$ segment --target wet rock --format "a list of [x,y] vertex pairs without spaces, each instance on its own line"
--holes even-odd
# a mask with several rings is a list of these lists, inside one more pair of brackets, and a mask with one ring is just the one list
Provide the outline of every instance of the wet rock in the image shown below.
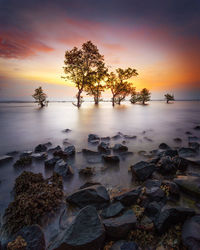
[[135,242],[131,241],[120,240],[120,241],[115,242],[110,249],[111,250],[137,250],[139,249],[137,244]]
[[90,176],[94,174],[94,172],[95,168],[93,167],[87,167],[79,170],[79,175]]
[[109,195],[105,187],[101,185],[93,185],[88,187],[77,191],[68,196],[66,200],[68,202],[78,206],[79,207],[83,207],[88,205],[92,205],[99,209],[104,207],[109,203],[110,199]]
[[162,180],[162,184],[161,186],[162,190],[166,193],[167,199],[170,200],[175,201],[179,199],[180,195],[180,191],[178,186],[175,182],[166,180],[164,180],[163,182]]
[[182,228],[182,240],[184,245],[190,250],[196,250],[200,249],[200,233],[199,235],[200,229],[200,216],[198,215],[197,215],[185,221],[185,222]]
[[176,167],[174,162],[170,156],[165,156],[161,158],[157,164],[158,170],[161,174],[165,175],[172,174],[172,175],[176,173]]
[[196,151],[199,151],[200,145],[198,142],[190,142],[188,143],[189,147],[190,147]]
[[102,155],[102,159],[106,162],[112,164],[119,163],[120,161],[119,157],[118,156],[110,155]]
[[184,158],[177,156],[173,158],[174,163],[177,169],[181,171],[185,171],[191,163],[190,161]]
[[120,144],[115,144],[113,148],[113,151],[118,152],[123,152],[128,151],[128,147],[124,145]]
[[134,135],[132,136],[128,135],[124,135],[124,138],[127,139],[136,139],[138,137]]
[[68,133],[72,131],[73,130],[66,128],[68,129],[64,129],[63,132]]
[[198,141],[200,139],[196,136],[189,136],[188,139],[189,143],[190,142]]
[[62,150],[62,148],[58,145],[55,147],[50,148],[49,147],[48,152],[52,152]]
[[0,156],[0,164],[4,163],[13,159],[13,157],[8,155],[2,155],[4,156]]
[[88,142],[90,142],[96,140],[100,140],[100,137],[98,135],[94,134],[89,134],[88,137]]
[[174,141],[177,143],[181,143],[182,141],[182,139],[180,138],[174,138]]
[[101,137],[101,140],[104,141],[110,141],[111,138],[108,136],[106,137]]
[[160,159],[160,156],[154,156],[149,159],[149,163],[156,164],[157,164]]
[[65,152],[67,156],[71,156],[75,155],[75,147],[72,145],[69,146],[64,149],[64,153]]
[[152,179],[154,180],[148,179],[150,180],[146,180],[144,183],[144,186],[149,189],[155,187],[160,187],[161,185],[161,181],[159,180],[157,180],[155,179],[156,180]]
[[110,154],[111,150],[109,148],[109,144],[104,142],[101,142],[98,147],[98,151],[101,153],[108,154]]
[[87,149],[82,149],[82,153],[85,155],[90,155],[88,156],[96,155],[96,156],[100,155],[99,152],[94,151]]
[[86,182],[86,183],[82,185],[79,189],[83,189],[91,186],[97,185],[101,185],[101,183],[97,182]]
[[48,168],[54,168],[55,165],[58,160],[60,160],[60,158],[59,157],[55,157],[50,159],[49,159],[44,162],[45,167]]
[[62,160],[57,161],[54,168],[54,172],[58,174],[63,177],[66,177],[67,175],[71,175],[73,174],[73,170],[72,170],[71,166],[69,166],[67,162],[66,162],[61,159]]
[[135,227],[137,220],[137,219],[133,211],[134,210],[127,210],[123,215],[113,218],[111,218],[103,220],[103,223],[105,227],[106,231],[106,235],[111,238],[117,239],[121,239],[125,237],[129,232],[129,231]]
[[138,229],[148,231],[152,231],[154,229],[154,225],[152,219],[147,216],[143,216],[141,220],[137,226]]
[[45,152],[41,152],[43,153],[34,153],[31,155],[33,159],[38,160],[43,160],[47,158],[48,156],[49,155]]
[[170,148],[166,143],[162,143],[159,145],[159,149],[165,150],[170,149]]
[[183,147],[179,149],[178,152],[179,156],[182,157],[195,157],[197,154],[196,150],[195,150],[192,148],[185,148]]
[[109,206],[104,209],[103,210],[101,214],[101,217],[106,218],[114,217],[118,215],[124,210],[124,207],[121,202],[116,202],[109,205]]
[[89,143],[93,145],[98,145],[99,144],[99,140],[91,140]]
[[200,130],[200,125],[198,125],[193,128],[195,130]]
[[153,142],[153,140],[145,136],[144,138],[146,141]]
[[97,212],[95,208],[91,206],[87,206],[80,210],[79,212],[69,227],[60,234],[58,236],[48,249],[53,250],[63,250],[61,249],[70,250],[79,250],[77,249],[86,250],[98,250],[102,249],[104,242],[105,235],[105,231]]
[[141,192],[141,188],[137,188],[135,189],[134,189],[130,191],[124,193],[120,195],[114,197],[113,199],[116,201],[117,201],[121,202],[124,206],[128,206],[132,205],[136,203],[139,196]]
[[53,152],[53,155],[56,157],[64,158],[68,157],[67,153],[65,152],[61,149],[62,150],[57,150]]
[[178,155],[178,151],[176,150],[170,149],[168,149],[164,151],[158,154],[160,155],[158,156],[162,157],[167,156],[174,157]]
[[153,164],[143,161],[141,161],[132,166],[131,167],[132,174],[138,178],[139,180],[143,181],[149,178],[155,170],[156,168],[155,164]]
[[20,158],[24,157],[29,156],[34,152],[31,151],[24,151],[20,154]]
[[178,207],[170,208],[164,207],[157,218],[154,220],[154,224],[156,228],[158,234],[161,234],[165,232],[171,227],[180,222],[184,222],[187,218],[195,215],[195,211],[193,209],[182,207]]
[[179,176],[178,178],[174,179],[174,182],[184,191],[194,196],[200,197],[200,177],[190,176]]
[[189,135],[193,135],[192,134],[190,131],[186,131],[185,134]]
[[20,158],[15,162],[14,167],[25,167],[32,164],[32,157],[30,156],[25,156]]
[[165,200],[165,193],[161,188],[157,187],[153,187],[151,188],[146,188],[146,195],[149,199],[151,201],[157,201],[157,202]]
[[145,210],[145,213],[151,218],[155,218],[157,214],[158,215],[160,213],[162,206],[160,202],[154,201],[152,202],[150,202],[147,206]]
[[26,242],[27,243],[26,250],[36,250],[34,249],[41,250],[45,250],[45,239],[44,234],[40,226],[36,224],[34,225],[28,226],[21,229],[16,235],[17,236],[22,236],[22,237]]
[[38,144],[40,145],[36,146],[34,152],[35,150],[35,153],[43,152],[47,150],[47,146],[44,144]]

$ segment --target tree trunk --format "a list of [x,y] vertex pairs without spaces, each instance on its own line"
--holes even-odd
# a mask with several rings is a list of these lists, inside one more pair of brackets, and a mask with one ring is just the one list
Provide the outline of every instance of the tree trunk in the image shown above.
[[77,96],[77,107],[80,108],[81,106],[81,92],[83,91],[79,90]]
[[40,102],[40,106],[41,108],[45,106],[43,102]]
[[112,100],[112,105],[114,108],[115,103],[115,99],[113,95]]
[[169,102],[169,100],[167,100],[167,105]]
[[98,96],[94,97],[95,106],[96,105],[100,104],[99,103],[99,97]]
[[143,99],[143,104],[144,106],[145,102]]

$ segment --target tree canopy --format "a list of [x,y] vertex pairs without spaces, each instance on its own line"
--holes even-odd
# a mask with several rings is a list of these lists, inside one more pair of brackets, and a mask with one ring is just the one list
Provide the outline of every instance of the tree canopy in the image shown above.
[[42,107],[44,107],[46,102],[47,96],[43,91],[42,87],[41,86],[39,87],[36,89],[35,88],[35,92],[32,96],[35,100],[36,103]]
[[166,95],[165,93],[165,98],[167,103],[169,103],[169,101],[174,101],[175,99],[174,100],[174,95],[167,93]]

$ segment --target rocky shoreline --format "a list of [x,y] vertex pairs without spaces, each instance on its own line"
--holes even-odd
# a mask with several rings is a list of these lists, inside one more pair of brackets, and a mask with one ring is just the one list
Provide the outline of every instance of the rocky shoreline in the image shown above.
[[[52,147],[52,143],[39,144],[33,151],[25,151],[21,153],[12,152],[0,157],[0,165],[13,160],[14,155],[19,155],[13,165],[14,168],[25,170],[15,179],[15,185],[13,189],[14,199],[5,211],[1,227],[1,249],[7,249],[11,250],[18,249],[51,249],[87,250],[150,249],[162,250],[167,249],[200,249],[200,238],[199,234],[200,226],[199,200],[200,194],[200,174],[196,170],[200,168],[200,162],[189,159],[198,155],[200,146],[198,142],[199,138],[188,134],[188,147],[180,147],[172,148],[165,143],[161,143],[158,148],[147,153],[142,151],[140,155],[146,155],[146,159],[138,162],[130,166],[129,171],[136,186],[129,190],[108,190],[102,183],[92,182],[87,182],[72,193],[66,194],[63,189],[63,178],[73,177],[74,171],[69,161],[79,153],[94,165],[102,161],[106,168],[118,167],[120,160],[132,154],[126,144],[126,139],[135,140],[137,136],[119,133],[112,137],[101,137],[95,134],[88,134],[88,143],[94,146],[96,150],[84,148],[81,152],[76,152],[75,146],[69,144],[66,140],[64,149],[60,146]],[[62,211],[59,215],[59,230],[50,241],[46,240],[43,228],[48,222],[47,217],[53,220],[58,215],[57,211]],[[42,161],[45,169],[52,170],[53,176],[46,179],[40,174],[35,174],[25,169],[35,161]],[[79,170],[79,176],[93,176],[96,167],[86,167]],[[116,140],[120,137],[125,139],[121,143],[117,143],[111,148],[109,140]],[[189,198],[188,206],[180,204],[184,194]],[[181,138],[173,138],[177,144],[181,142]],[[69,133],[72,131],[66,128],[65,133]],[[196,126],[194,130],[200,130],[200,126]]]

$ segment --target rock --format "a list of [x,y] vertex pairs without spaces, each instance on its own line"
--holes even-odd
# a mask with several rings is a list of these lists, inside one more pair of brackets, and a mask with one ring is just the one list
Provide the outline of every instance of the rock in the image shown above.
[[124,210],[124,206],[120,203],[122,202],[116,202],[109,205],[109,206],[104,209],[103,210],[101,214],[101,217],[106,218],[114,217],[118,215]]
[[116,140],[121,138],[122,136],[122,134],[120,133],[118,133],[110,138],[114,139],[112,140]]
[[165,200],[166,196],[165,198],[165,192],[159,187],[153,187],[151,188],[146,188],[146,196],[148,197],[150,201],[159,201],[157,202]]
[[125,237],[126,237],[130,230],[131,230],[135,227],[137,220],[137,219],[133,211],[134,210],[127,210],[123,215],[113,218],[111,218],[103,220],[103,223],[105,227],[106,231],[106,235],[111,238],[117,239],[121,239]]
[[93,167],[87,167],[79,170],[79,175],[90,176],[94,174],[94,172],[95,168]]
[[134,189],[128,192],[126,192],[120,195],[116,196],[113,198],[115,201],[119,201],[120,202],[125,206],[129,206],[135,204],[137,202],[137,198],[138,199],[141,192],[141,188],[136,188],[138,189]]
[[20,154],[20,158],[27,156],[29,156],[34,152],[30,151],[24,151]]
[[183,191],[188,193],[194,196],[200,197],[200,177],[190,176],[178,176],[178,178],[174,179],[174,181]]
[[157,164],[160,159],[160,156],[154,156],[149,159],[149,163],[156,164]]
[[111,138],[108,136],[106,137],[101,137],[101,140],[104,141],[110,141]]
[[178,155],[178,151],[176,150],[170,149],[168,149],[164,151],[158,154],[160,155],[158,156],[162,157],[167,156],[174,157]]
[[44,162],[45,167],[48,168],[53,168],[58,160],[60,160],[60,158],[59,157],[56,157],[49,159]]
[[161,158],[157,164],[158,170],[161,174],[165,175],[172,174],[172,175],[176,173],[176,167],[174,162],[170,156],[165,156]]
[[196,150],[195,150],[192,148],[185,148],[183,147],[179,149],[178,152],[179,156],[182,157],[195,157],[197,154]]
[[21,229],[16,235],[17,236],[22,236],[22,237],[26,242],[27,243],[26,250],[45,250],[45,239],[44,234],[40,226],[36,224],[35,225],[27,226]]
[[149,189],[155,187],[160,187],[161,185],[161,181],[159,180],[154,180],[148,179],[150,180],[146,180],[144,184],[145,187]]
[[64,129],[63,132],[68,133],[72,131],[73,130],[66,128],[68,129]]
[[181,143],[182,141],[182,139],[180,138],[174,138],[174,141],[177,143]]
[[136,139],[138,137],[134,135],[132,136],[128,135],[124,135],[124,138],[127,139]]
[[123,152],[128,151],[128,147],[124,145],[120,144],[115,144],[113,148],[113,151],[118,152]]
[[43,152],[47,150],[47,146],[44,144],[38,144],[40,145],[36,146],[34,152],[35,150],[35,153]]
[[170,149],[170,148],[166,143],[162,143],[159,145],[159,149],[165,150]]
[[145,213],[151,218],[155,218],[155,216],[159,214],[162,207],[161,203],[160,203],[156,201],[152,201],[154,202],[150,202],[147,206],[145,210]]
[[143,216],[140,222],[137,226],[138,229],[148,231],[152,231],[154,229],[154,225],[152,220],[148,217],[147,216]]
[[167,231],[170,227],[175,225],[176,224],[181,222],[183,223],[187,218],[192,216],[195,215],[195,211],[194,210],[189,208],[179,207],[170,208],[164,207],[157,218],[154,220],[154,224],[156,228],[158,234],[161,234]]
[[189,142],[188,144],[190,148],[194,149],[195,151],[199,151],[200,145],[198,142]]
[[110,249],[111,250],[137,250],[139,249],[137,244],[135,242],[129,241],[121,240],[116,242],[115,242]]
[[182,228],[182,239],[183,243],[188,249],[192,250],[196,250],[200,249],[200,233],[199,235],[200,229],[200,215],[197,215],[185,221],[185,222]]
[[26,156],[22,157],[15,162],[14,167],[25,167],[32,164],[32,157],[30,156]]
[[187,168],[191,163],[190,161],[181,157],[177,156],[173,158],[174,163],[177,169],[181,171],[185,171]]
[[200,130],[200,125],[198,125],[193,128],[195,130]]
[[13,159],[13,157],[8,155],[2,155],[4,156],[0,156],[0,164],[4,163]]
[[31,155],[33,159],[38,160],[43,160],[47,158],[48,156],[49,155],[45,152],[41,152],[43,153],[34,153]]
[[91,143],[93,145],[98,145],[99,144],[99,140],[92,140],[88,143]]
[[108,154],[110,154],[111,150],[109,148],[109,144],[104,142],[101,142],[98,147],[98,151],[101,153]]
[[198,141],[200,139],[196,136],[189,136],[188,139],[189,143],[190,142]]
[[144,138],[146,141],[153,142],[153,140],[145,136]]
[[65,176],[69,175],[73,174],[73,170],[72,169],[68,164],[68,163],[62,160],[62,159],[58,161],[57,161],[55,165],[54,172],[58,174],[63,177],[67,177]]
[[66,158],[68,157],[67,153],[65,152],[61,149],[59,150],[57,150],[53,152],[53,154],[55,157]]
[[99,152],[94,151],[87,149],[82,149],[82,153],[85,155],[90,155],[88,156],[93,155],[98,155],[96,156],[100,155]]
[[97,182],[86,182],[86,183],[82,185],[79,189],[83,189],[94,185],[101,185],[101,183]]
[[172,200],[175,201],[179,199],[180,195],[180,191],[178,185],[174,182],[166,180],[165,180],[161,182],[163,183],[162,184],[161,188],[166,192],[166,197],[167,195],[168,200]]
[[186,131],[185,134],[189,135],[193,135],[192,134],[190,131]]
[[87,206],[80,210],[76,217],[75,218],[72,222],[71,225],[64,230],[63,233],[58,235],[54,242],[50,245],[49,249],[52,250],[63,250],[61,249],[70,250],[79,250],[77,249],[84,250],[98,250],[102,249],[103,245],[104,245],[105,231],[97,212],[95,208],[91,206]]
[[95,134],[89,134],[88,137],[88,142],[90,142],[94,140],[100,140],[99,136]]
[[109,203],[110,199],[109,195],[105,187],[101,185],[93,185],[88,187],[77,191],[68,196],[66,200],[68,202],[78,206],[78,207],[82,207],[81,208],[88,205],[92,205],[99,209],[104,207]]
[[108,155],[102,155],[102,158],[105,162],[113,164],[115,163],[119,163],[120,161],[119,157],[118,156]]
[[50,148],[49,147],[48,152],[52,152],[62,150],[62,148],[58,145],[55,147]]
[[155,164],[153,164],[143,161],[141,161],[132,166],[131,167],[132,174],[136,176],[139,180],[143,181],[149,178],[155,170],[156,168]]
[[75,147],[72,145],[69,146],[64,149],[64,153],[65,152],[67,156],[71,156],[75,155]]

